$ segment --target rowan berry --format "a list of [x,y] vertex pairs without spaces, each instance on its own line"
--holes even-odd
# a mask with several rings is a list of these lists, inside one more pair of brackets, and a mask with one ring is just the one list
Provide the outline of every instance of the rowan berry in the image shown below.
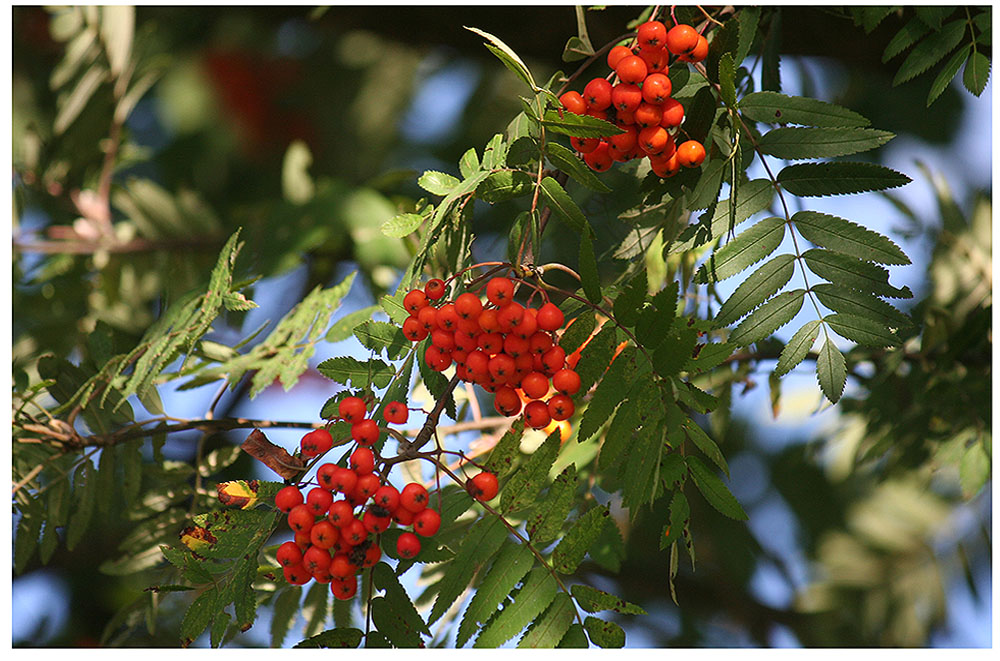
[[308,492],[305,502],[306,505],[314,515],[321,516],[326,515],[333,500],[333,497],[330,491],[322,487],[315,487]]
[[310,532],[310,540],[314,547],[318,547],[324,549],[329,549],[338,541],[340,534],[339,529],[332,524],[329,520],[325,519],[315,523]]
[[368,537],[368,532],[361,520],[354,518],[351,522],[349,526],[341,528],[341,538],[348,546],[356,546],[362,543]]
[[573,415],[575,408],[571,398],[564,394],[557,394],[550,398],[547,403],[548,412],[552,420],[561,421],[566,420]]
[[669,68],[669,63],[670,53],[665,47],[660,47],[655,49],[641,49],[639,55],[647,65],[648,75],[656,73],[666,73]]
[[677,174],[680,170],[681,166],[677,159],[676,150],[668,155],[665,153],[655,157],[650,157],[650,163],[652,171],[659,177],[664,178],[668,178]]
[[545,373],[551,375],[564,367],[566,358],[565,350],[561,347],[556,345],[542,355],[541,360]]
[[523,377],[521,383],[521,388],[525,395],[532,399],[539,399],[545,396],[549,390],[549,378],[540,372],[532,371]]
[[293,531],[300,532],[306,532],[310,531],[315,521],[315,517],[311,510],[304,504],[296,505],[288,514],[287,521],[289,526]]
[[408,526],[412,524],[415,514],[404,507],[400,506],[393,512],[392,516],[393,520],[398,524],[402,526]]
[[336,491],[346,495],[354,490],[358,480],[358,474],[347,468],[336,466],[329,472],[330,478],[330,487],[332,491]]
[[405,337],[412,342],[418,342],[424,339],[428,334],[428,330],[419,322],[418,318],[414,316],[410,316],[402,323],[402,331]]
[[641,102],[643,98],[643,93],[639,86],[633,83],[629,83],[621,82],[613,87],[612,92],[612,104],[616,110],[624,112],[634,112]]
[[505,353],[499,353],[490,359],[488,365],[488,371],[501,386],[517,368],[513,358]]
[[427,346],[424,356],[425,363],[432,369],[439,372],[443,371],[449,367],[452,361],[449,353],[435,345],[433,344]]
[[699,36],[696,46],[691,52],[684,55],[680,55],[678,58],[685,62],[692,63],[700,62],[706,58],[708,54],[709,46],[707,38],[703,36]]
[[589,108],[586,114],[587,115],[601,120],[608,121],[608,114],[606,110],[596,110],[592,108]]
[[552,383],[554,388],[559,392],[566,395],[572,395],[577,393],[581,386],[581,379],[578,373],[572,369],[564,368],[556,372],[552,377]]
[[512,387],[508,386],[503,386],[497,389],[494,398],[494,408],[500,415],[512,417],[520,413],[522,404],[520,398]]
[[610,82],[603,78],[595,78],[586,84],[583,95],[588,107],[588,115],[593,111],[603,111],[611,105],[611,96],[612,86]]
[[570,138],[570,144],[576,151],[582,154],[590,153],[598,147],[601,142],[600,138],[582,138],[574,136]]
[[497,310],[492,308],[487,308],[480,314],[477,321],[479,327],[482,332],[492,332],[499,331],[499,324],[497,320]]
[[501,308],[512,301],[514,293],[514,283],[506,277],[495,277],[488,281],[486,288],[486,295],[489,302]]
[[700,143],[694,140],[688,140],[681,144],[677,148],[677,160],[683,166],[689,168],[699,167],[704,160],[706,155],[704,146]]
[[665,40],[666,46],[670,52],[676,55],[684,55],[693,51],[697,46],[699,34],[691,25],[679,24],[673,27],[667,32]]
[[387,510],[391,513],[398,509],[400,502],[400,495],[397,489],[391,485],[387,484],[379,487],[373,495],[373,502],[379,506]]
[[276,558],[279,564],[284,567],[293,566],[301,564],[302,560],[303,552],[294,541],[286,541],[276,550]]
[[507,333],[513,332],[520,324],[524,317],[525,312],[523,306],[516,302],[511,301],[498,310],[497,317],[498,323],[502,332]]
[[525,405],[524,412],[525,420],[528,425],[535,429],[539,429],[548,425],[551,421],[551,417],[546,403],[540,400],[533,400]]
[[641,149],[649,155],[658,155],[668,148],[668,146],[672,138],[662,126],[656,125],[642,129],[639,134],[639,145]]
[[456,311],[461,318],[466,319],[477,319],[481,313],[483,308],[482,303],[478,296],[470,292],[464,292],[457,297],[454,305]]
[[428,281],[425,285],[424,291],[428,299],[434,300],[438,300],[444,296],[446,289],[445,283],[439,279],[435,278]]
[[513,335],[522,339],[526,340],[538,330],[537,317],[537,309],[530,307],[525,307],[523,313],[522,318],[511,331]]
[[617,45],[610,49],[607,56],[607,63],[610,69],[614,70],[619,62],[624,58],[633,54],[632,50],[626,46],[622,45]]
[[402,507],[416,514],[426,508],[429,497],[427,490],[421,484],[413,482],[405,485],[400,494],[400,503]]
[[661,73],[653,73],[648,76],[643,83],[641,92],[643,98],[647,103],[659,105],[664,103],[670,96],[672,92],[672,84],[668,76]]
[[341,552],[334,555],[328,568],[328,572],[336,579],[342,579],[352,577],[358,568],[350,559],[346,553]]
[[352,470],[359,476],[373,472],[375,464],[375,460],[373,452],[369,448],[359,447],[351,455],[349,461]]
[[366,530],[373,534],[379,534],[388,529],[391,523],[391,516],[387,514],[382,516],[369,508],[363,515],[362,522]]
[[539,308],[536,319],[539,328],[546,331],[555,331],[562,327],[565,319],[564,315],[560,308],[551,302],[547,302]]
[[318,572],[327,572],[332,559],[330,554],[326,547],[315,545],[303,553],[302,565],[310,574],[314,575]]
[[355,423],[363,419],[367,412],[367,407],[364,401],[360,397],[354,396],[349,396],[340,401],[338,405],[338,409],[339,417],[348,422]]
[[587,108],[586,103],[581,95],[575,91],[570,91],[565,93],[560,97],[560,101],[565,109],[572,113],[580,115],[584,114]]
[[639,26],[637,30],[637,40],[641,49],[653,49],[663,46],[667,36],[667,31],[665,26],[661,21],[653,21],[648,21]]
[[379,477],[373,473],[358,477],[355,488],[352,493],[362,502],[367,500],[374,495],[376,491],[381,487]]
[[298,563],[297,565],[287,566],[283,568],[283,572],[285,579],[289,584],[298,585],[303,585],[309,582],[311,576],[304,566]]
[[357,591],[357,579],[354,575],[339,580],[335,577],[330,582],[331,591],[335,598],[343,601],[353,598]]
[[331,504],[327,518],[335,526],[342,530],[349,525],[354,520],[353,511],[353,507],[345,500],[338,500]]
[[674,128],[678,126],[683,122],[684,116],[684,109],[682,104],[675,99],[669,98],[662,103],[662,114],[661,125],[665,128]]
[[620,60],[614,69],[620,80],[627,83],[639,83],[643,81],[647,75],[648,71],[647,65],[641,57],[634,55],[628,55]]
[[458,329],[461,318],[456,310],[456,306],[452,303],[446,303],[436,310],[435,321],[437,329],[448,332],[452,332]]
[[387,423],[396,424],[405,424],[408,419],[408,409],[405,404],[397,401],[391,401],[384,406],[383,417]]
[[609,152],[614,160],[625,160],[630,152],[634,149],[637,144],[638,138],[638,130],[635,125],[631,124],[623,127],[624,132],[607,138],[609,146]]
[[503,350],[504,335],[498,332],[480,334],[478,341],[478,347],[481,351],[489,356],[495,356]]
[[415,533],[424,537],[430,537],[437,533],[440,527],[441,521],[440,513],[430,508],[425,508],[416,514],[412,525]]
[[[530,344],[528,340],[519,336],[520,335],[510,334],[504,338],[503,345],[503,353],[510,357],[515,359],[524,354],[529,353],[530,348]],[[528,316],[526,319],[524,323],[527,323]]]
[[417,535],[411,532],[403,532],[398,539],[396,547],[397,553],[402,559],[411,559],[415,557],[419,554],[421,547],[421,543]]
[[303,456],[310,458],[315,457],[326,452],[332,447],[333,439],[329,432],[325,429],[315,429],[305,434],[300,441],[300,445]]
[[304,498],[299,488],[293,485],[289,485],[284,487],[277,492],[275,496],[275,505],[278,510],[285,513],[289,513],[295,506],[303,504]]
[[602,140],[598,146],[594,151],[584,155],[584,161],[591,169],[597,172],[604,172],[611,168],[613,160],[610,150],[609,143]]
[[410,290],[404,297],[403,302],[404,307],[412,316],[418,313],[420,309],[428,305],[427,297],[423,290]]
[[498,480],[495,474],[486,471],[482,471],[466,482],[466,491],[474,498],[482,502],[487,502],[493,499],[497,494],[499,490]]

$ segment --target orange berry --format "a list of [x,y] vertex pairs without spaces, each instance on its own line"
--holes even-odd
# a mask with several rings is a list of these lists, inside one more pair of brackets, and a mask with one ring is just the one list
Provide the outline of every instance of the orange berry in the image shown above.
[[603,111],[611,105],[611,96],[612,86],[610,82],[603,78],[594,78],[585,86],[583,95],[588,107],[588,115],[591,110],[596,111]]
[[681,24],[676,25],[667,32],[665,43],[668,50],[676,55],[683,55],[692,52],[697,46],[699,34],[694,28],[689,25]]
[[660,105],[664,103],[670,96],[672,92],[672,83],[667,75],[660,73],[653,73],[647,76],[643,83],[641,92],[643,98],[647,103]]
[[565,109],[572,113],[581,115],[586,112],[587,106],[582,96],[577,91],[570,91],[565,93],[560,97],[560,101]]
[[677,160],[682,166],[690,168],[695,168],[701,165],[706,156],[705,148],[702,144],[694,140],[688,140],[677,147]]
[[612,92],[612,104],[618,111],[625,112],[634,112],[639,106],[643,99],[643,93],[639,86],[633,83],[629,83],[621,82],[613,87]]
[[691,63],[699,62],[705,59],[708,55],[709,45],[707,39],[703,36],[699,36],[696,46],[691,52],[685,55],[680,55],[679,58],[683,61]]
[[618,63],[624,58],[633,54],[632,50],[623,45],[619,45],[612,48],[607,55],[607,63],[610,69],[615,69]]
[[674,128],[680,125],[684,118],[684,108],[680,102],[672,98],[667,98],[662,105],[662,112],[661,125],[665,128]]
[[615,67],[615,71],[621,81],[628,83],[638,83],[644,80],[648,72],[648,67],[643,59],[634,55],[630,55],[623,58]]
[[637,32],[637,40],[641,49],[654,49],[663,45],[667,35],[667,31],[665,25],[659,21],[647,21],[638,27]]

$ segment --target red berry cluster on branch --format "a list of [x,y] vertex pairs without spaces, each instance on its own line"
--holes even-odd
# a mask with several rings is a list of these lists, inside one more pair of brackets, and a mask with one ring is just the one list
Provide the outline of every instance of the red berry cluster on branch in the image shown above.
[[406,294],[403,303],[410,315],[403,323],[403,334],[412,341],[418,342],[429,336],[431,340],[424,354],[425,363],[434,370],[443,371],[454,364],[460,380],[476,384],[495,394],[494,407],[501,415],[512,417],[523,412],[528,425],[539,430],[554,421],[568,420],[576,410],[571,396],[580,389],[580,376],[566,364],[566,352],[557,344],[554,332],[563,327],[564,315],[556,305],[547,301],[536,309],[514,301],[515,283],[506,277],[493,277],[485,286],[486,304],[474,293],[468,291],[458,295],[454,301],[443,300],[445,284],[437,279],[429,281],[423,290],[415,289]]
[[288,485],[275,495],[275,506],[287,515],[287,525],[295,534],[294,541],[285,542],[278,548],[277,559],[288,583],[300,585],[312,580],[330,584],[331,591],[338,599],[350,599],[357,591],[357,574],[362,568],[374,566],[381,558],[380,535],[394,524],[412,529],[399,534],[396,545],[398,557],[413,559],[421,550],[420,537],[430,537],[437,533],[441,523],[440,513],[428,506],[430,495],[425,487],[418,483],[409,483],[400,491],[390,484],[384,483],[374,471],[376,461],[374,453],[366,447],[359,447],[350,455],[349,468],[326,462],[316,472],[317,484],[304,495],[301,486]]
[[615,161],[623,162],[636,158],[648,157],[653,173],[662,178],[672,177],[683,167],[697,168],[705,158],[704,146],[693,139],[677,145],[674,138],[684,118],[684,107],[671,96],[673,90],[668,70],[672,56],[681,61],[692,63],[700,61],[708,55],[708,40],[690,26],[679,24],[668,30],[660,21],[648,21],[638,27],[635,45],[639,48],[617,45],[610,50],[606,59],[618,82],[614,84],[607,78],[594,78],[586,84],[582,95],[574,91],[567,92],[560,97],[564,109],[576,114],[587,115],[612,122],[625,132],[605,138],[571,138],[571,143],[591,169],[600,172],[608,170]]

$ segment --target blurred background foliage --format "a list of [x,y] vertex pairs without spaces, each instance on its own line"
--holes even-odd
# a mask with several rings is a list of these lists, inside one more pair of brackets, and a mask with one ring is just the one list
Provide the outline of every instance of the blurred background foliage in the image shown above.
[[[571,7],[445,7],[138,7],[134,16],[134,37],[121,56],[120,35],[130,33],[129,17],[114,8],[13,8],[13,367],[15,384],[24,382],[47,352],[77,361],[93,358],[87,338],[99,324],[110,330],[114,353],[129,349],[168,304],[205,280],[226,237],[242,226],[241,272],[269,279],[297,270],[306,273],[271,303],[270,318],[278,318],[317,284],[332,285],[348,270],[359,267],[369,297],[391,291],[414,246],[380,234],[379,225],[420,198],[414,175],[429,168],[452,172],[465,149],[482,146],[518,112],[518,83],[462,25],[475,26],[503,38],[543,81],[556,71],[565,40],[576,31]],[[955,610],[988,625],[991,578],[991,191],[969,189],[967,163],[933,163],[919,183],[933,192],[936,208],[893,201],[900,234],[927,246],[926,274],[911,312],[922,331],[898,351],[854,353],[853,383],[833,423],[788,431],[777,442],[739,405],[708,419],[733,467],[733,488],[752,519],[744,526],[693,500],[698,567],[682,564],[675,607],[666,588],[667,560],[656,537],[667,512],[648,512],[633,525],[620,521],[628,558],[620,568],[588,566],[591,580],[646,608],[652,616],[622,619],[633,646],[919,646],[989,643],[989,631],[963,634]],[[905,23],[912,9],[891,14],[869,35],[842,10],[814,7],[783,8],[782,58],[812,64],[794,69],[801,92],[840,103],[870,117],[874,126],[929,145],[953,144],[971,103],[982,103],[952,84],[926,112],[928,76],[893,88],[894,63],[882,63],[883,46]],[[81,646],[98,642],[114,613],[146,585],[97,571],[129,530],[118,509],[71,554],[60,547],[44,569],[36,562],[13,582],[15,604],[46,574],[62,581],[59,602],[40,618],[15,607],[14,645]],[[593,198],[584,206],[608,252],[626,233],[617,219],[635,185],[622,173],[607,173],[608,183],[621,195]],[[502,258],[513,206],[475,209],[476,259]],[[596,46],[621,35],[638,8],[614,6],[589,14],[590,37]],[[132,629],[112,642],[141,646],[175,645],[177,628],[166,600],[160,627]],[[231,329],[215,328],[220,343],[246,334],[241,313],[230,313]],[[551,240],[545,259],[560,260],[562,246]],[[830,79],[838,81],[836,99],[821,86]],[[956,200],[943,173],[966,193]]]

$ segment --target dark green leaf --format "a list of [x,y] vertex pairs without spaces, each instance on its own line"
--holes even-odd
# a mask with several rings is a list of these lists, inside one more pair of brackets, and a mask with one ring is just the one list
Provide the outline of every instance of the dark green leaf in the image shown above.
[[782,350],[774,374],[780,376],[786,374],[799,364],[808,354],[818,336],[821,323],[818,319],[807,323],[797,330]]
[[360,644],[364,634],[360,630],[352,628],[337,628],[335,629],[327,630],[321,633],[303,640],[294,646],[296,648],[357,648]]
[[576,610],[571,599],[564,593],[558,593],[546,610],[533,621],[517,645],[518,648],[554,648],[568,631],[576,616]]
[[651,504],[659,496],[661,489],[659,473],[662,458],[664,428],[659,423],[663,416],[662,403],[639,412],[638,425],[627,450],[626,458],[620,469],[620,478],[622,485],[622,505],[630,510],[634,520],[644,505]]
[[711,342],[695,346],[696,355],[686,357],[682,369],[687,372],[706,373],[719,365],[733,353],[735,346],[727,342]]
[[625,132],[610,122],[586,115],[578,115],[565,110],[550,110],[545,111],[540,123],[545,128],[556,133],[581,138],[596,138],[615,135]]
[[820,196],[848,194],[895,188],[909,183],[911,179],[905,175],[883,166],[871,163],[839,162],[807,163],[787,166],[778,173],[777,180],[786,191],[798,196]]
[[501,494],[501,511],[505,513],[515,512],[526,508],[534,503],[538,493],[547,481],[549,472],[558,454],[561,442],[560,434],[557,429],[542,443],[515,474],[510,477]]
[[887,45],[882,54],[882,62],[884,63],[893,58],[911,46],[922,37],[930,31],[929,27],[917,17],[913,17],[897,32]]
[[610,188],[604,184],[576,154],[559,143],[548,141],[545,146],[545,152],[552,164],[569,175],[572,179],[586,187],[599,193],[606,193],[611,192]]
[[571,574],[576,570],[590,546],[595,542],[605,522],[605,518],[609,516],[609,512],[606,507],[600,506],[592,508],[578,518],[556,547],[552,555],[552,567],[557,571],[564,574]]
[[888,271],[881,267],[842,253],[821,249],[810,249],[803,254],[807,266],[815,274],[833,283],[861,291],[892,298],[909,298],[913,295],[908,288],[898,289],[888,284]]
[[957,51],[940,71],[938,75],[935,79],[928,94],[927,103],[928,107],[941,95],[955,77],[961,67],[963,62],[968,58],[972,48],[972,43],[965,45]]
[[571,593],[581,608],[588,613],[594,613],[608,610],[623,614],[637,615],[646,614],[645,610],[639,606],[635,605],[616,596],[589,586],[581,584],[576,584],[571,587]]
[[588,310],[583,312],[573,320],[571,324],[565,330],[559,341],[559,345],[566,351],[567,355],[572,353],[584,343],[590,336],[596,326],[596,315],[591,311]]
[[532,89],[538,89],[530,72],[530,71],[522,60],[513,50],[497,37],[491,34],[468,26],[464,28],[477,34],[491,42],[486,44],[487,48],[496,55],[507,68],[513,72]]
[[639,342],[648,350],[655,349],[662,341],[666,339],[667,333],[672,326],[676,315],[677,301],[679,286],[676,280],[670,282],[652,297],[652,305],[647,305],[641,312],[635,327],[635,335]]
[[665,378],[676,375],[680,371],[691,356],[697,340],[697,331],[691,327],[670,328],[664,334],[664,339],[657,344],[652,356],[653,368],[659,376]]
[[855,12],[855,23],[861,25],[866,33],[871,33],[884,19],[895,11],[895,8],[890,6],[877,6],[873,7],[856,7],[852,8]]
[[707,212],[701,216],[698,223],[689,226],[671,247],[670,253],[682,252],[715,240],[733,230],[737,225],[753,215],[769,207],[774,194],[774,188],[768,180],[758,179],[742,184],[739,188],[739,196],[734,210],[735,216],[730,213],[729,198],[720,202],[709,220]]
[[478,586],[466,610],[459,626],[456,641],[457,648],[463,646],[473,635],[497,610],[499,605],[528,572],[534,563],[534,556],[527,547],[519,543],[507,541]]
[[714,252],[708,261],[704,263],[695,276],[695,282],[704,283],[721,281],[734,275],[765,258],[777,249],[784,237],[785,229],[785,221],[777,217],[769,217],[757,223]]
[[557,648],[587,648],[589,645],[584,629],[579,623],[573,623],[569,628],[567,632],[560,641]]
[[863,345],[878,348],[900,345],[900,339],[890,330],[881,323],[860,316],[848,314],[835,314],[824,318],[824,320],[832,330],[843,337]]
[[623,393],[627,392],[636,372],[636,349],[628,345],[613,362],[595,389],[579,423],[577,439],[581,444],[593,437],[611,418],[615,409],[623,400]]
[[599,304],[602,300],[602,296],[597,262],[592,240],[590,234],[582,233],[580,237],[579,266],[581,281],[581,285],[588,300],[592,303]]
[[614,301],[614,315],[617,321],[623,326],[629,327],[634,326],[638,319],[642,304],[646,297],[648,288],[646,272],[645,268],[641,268],[635,275],[630,278],[627,284],[623,287]]
[[691,475],[697,487],[712,507],[726,516],[734,519],[744,521],[748,519],[744,510],[725,484],[712,470],[707,467],[695,456],[687,456],[686,461]]
[[141,492],[142,480],[142,456],[141,451],[143,443],[142,439],[133,439],[119,446],[121,450],[121,464],[123,468],[123,484],[126,503],[135,504]]
[[896,328],[913,327],[913,321],[907,316],[888,303],[868,293],[854,290],[846,287],[825,283],[813,285],[812,290],[817,297],[821,304],[836,312],[863,317],[880,323],[887,327]]
[[718,200],[722,182],[729,165],[725,159],[715,159],[702,166],[703,170],[694,189],[689,197],[688,206],[691,210],[706,209]]
[[732,53],[727,52],[723,54],[719,61],[719,72],[720,96],[726,105],[733,109],[737,104],[736,98],[735,81],[736,68]]
[[27,506],[19,505],[20,516],[14,537],[13,561],[15,574],[22,574],[39,543],[39,535],[44,517],[40,500],[36,498],[31,498]]
[[545,197],[548,204],[558,218],[562,221],[575,233],[581,236],[581,240],[585,237],[589,237],[593,232],[584,214],[570,196],[556,180],[551,177],[544,177],[541,183],[541,191]]
[[989,79],[991,66],[990,59],[984,54],[978,51],[974,51],[969,57],[966,63],[963,73],[963,83],[967,90],[976,96],[980,96],[984,90]]
[[73,550],[82,538],[90,522],[94,509],[97,492],[97,481],[96,470],[88,459],[77,470],[74,482],[74,499],[76,507],[69,520],[69,524],[66,531],[66,545],[69,550]]
[[517,456],[524,429],[524,417],[520,417],[513,422],[511,427],[496,444],[490,454],[485,464],[484,469],[495,474],[499,477],[503,477],[513,469],[513,460]]
[[363,346],[375,352],[387,351],[387,357],[391,360],[397,359],[411,344],[402,332],[399,326],[387,322],[375,321],[369,319],[358,325],[354,330],[354,334]]
[[448,565],[448,569],[438,585],[438,591],[432,608],[427,620],[427,624],[433,624],[449,609],[471,581],[476,572],[497,552],[509,533],[500,518],[489,515],[476,521],[463,539],[455,557]]
[[762,152],[779,158],[792,160],[837,157],[867,151],[878,147],[886,143],[894,137],[894,133],[868,128],[844,127],[778,127],[763,135],[758,144]]
[[218,589],[214,587],[200,594],[188,608],[181,624],[179,633],[182,643],[186,647],[202,634],[212,622],[217,612],[217,605]]
[[602,620],[593,616],[587,616],[584,622],[584,626],[592,642],[602,648],[622,648],[625,644],[625,634],[623,629],[616,623]]
[[559,586],[546,567],[537,567],[524,579],[522,587],[514,599],[513,603],[507,605],[483,630],[475,641],[474,648],[496,648],[512,638],[525,628],[535,617],[545,610],[555,597]]
[[774,297],[753,312],[739,324],[730,336],[728,341],[734,345],[745,346],[764,339],[789,322],[800,310],[804,298],[805,290],[801,289],[782,293]]
[[505,171],[490,173],[476,190],[477,197],[492,204],[528,195],[532,192],[534,183],[530,176],[520,171]]
[[395,370],[384,362],[377,359],[362,362],[352,357],[347,356],[328,359],[317,365],[317,370],[326,377],[344,385],[351,386],[359,390],[373,384],[378,388],[385,388],[390,382]]
[[703,453],[719,467],[728,478],[729,476],[729,470],[728,465],[721,451],[715,442],[699,425],[689,418],[685,418],[683,426],[686,435],[695,445]]
[[811,211],[798,211],[790,218],[804,238],[819,246],[867,260],[883,264],[891,264],[906,265],[911,263],[909,259],[897,245],[885,236],[837,216]]
[[577,365],[576,370],[581,378],[581,385],[580,392],[585,393],[600,379],[610,364],[617,342],[617,334],[613,322],[607,322],[587,345],[585,350],[581,352],[581,357]]
[[556,477],[550,486],[547,494],[533,514],[526,519],[525,528],[531,540],[537,544],[545,544],[557,538],[564,522],[573,506],[578,480],[576,473],[575,464],[570,464]]
[[845,108],[816,99],[786,95],[771,91],[762,91],[749,94],[740,100],[740,110],[742,114],[753,120],[766,123],[795,124],[822,127],[866,127],[870,122],[860,114]]
[[940,29],[943,20],[955,12],[956,7],[950,6],[915,6],[914,10],[918,18],[934,30]]
[[847,373],[845,358],[828,336],[819,352],[816,368],[818,381],[823,392],[832,403],[837,403],[842,395],[846,382]]
[[966,29],[967,24],[964,19],[957,19],[945,25],[938,31],[916,45],[900,66],[892,84],[895,86],[907,81],[925,72],[942,59],[958,45]]

